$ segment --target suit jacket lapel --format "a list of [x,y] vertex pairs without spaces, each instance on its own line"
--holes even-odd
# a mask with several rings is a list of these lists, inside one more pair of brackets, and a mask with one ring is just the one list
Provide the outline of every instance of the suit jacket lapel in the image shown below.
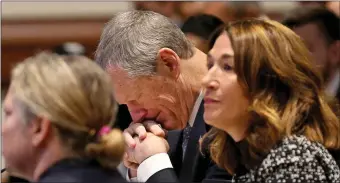
[[188,182],[192,182],[194,178],[196,171],[200,154],[199,147],[199,140],[206,132],[206,126],[203,118],[204,110],[203,102],[202,102],[199,109],[194,123],[193,128],[191,131],[189,141],[187,147],[186,152],[183,163],[182,164],[180,175],[180,181]]
[[167,138],[170,150],[169,150],[168,154],[173,166],[177,176],[179,176],[179,172],[181,168],[182,160],[182,150],[181,146],[182,138],[182,130],[171,130],[173,131],[168,131]]

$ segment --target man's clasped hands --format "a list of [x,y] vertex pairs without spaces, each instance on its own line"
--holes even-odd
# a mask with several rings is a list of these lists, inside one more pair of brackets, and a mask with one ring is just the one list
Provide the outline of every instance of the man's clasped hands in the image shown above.
[[129,177],[132,178],[137,176],[137,169],[140,164],[145,160],[153,155],[161,153],[168,153],[169,147],[166,137],[167,131],[161,127],[162,126],[154,121],[150,120],[145,120],[142,118],[137,121],[132,122],[128,128],[124,130],[123,134],[125,139],[126,147],[126,152],[123,159],[123,162],[126,167],[129,168]]

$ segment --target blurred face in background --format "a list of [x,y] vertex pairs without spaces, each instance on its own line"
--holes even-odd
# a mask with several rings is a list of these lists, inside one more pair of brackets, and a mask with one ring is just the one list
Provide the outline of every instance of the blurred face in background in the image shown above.
[[27,174],[30,170],[29,164],[34,164],[32,156],[34,151],[33,150],[32,142],[31,141],[32,137],[29,130],[30,126],[29,124],[25,124],[22,117],[21,111],[16,103],[14,103],[14,98],[12,94],[11,90],[9,90],[5,98],[3,108],[4,106],[4,116],[2,124],[2,148],[2,154],[5,160],[7,171],[13,175],[23,175]]
[[331,54],[329,43],[327,41],[325,34],[320,30],[320,26],[316,23],[309,23],[302,25],[292,29],[297,34],[304,40],[306,45],[311,53],[313,58],[312,57],[313,60],[321,70],[326,81],[329,79],[330,70],[333,70],[338,67],[338,62],[339,58],[334,58],[333,54]]
[[197,48],[203,52],[207,54],[209,50],[208,41],[199,36],[192,33],[185,33],[186,36],[195,46]]

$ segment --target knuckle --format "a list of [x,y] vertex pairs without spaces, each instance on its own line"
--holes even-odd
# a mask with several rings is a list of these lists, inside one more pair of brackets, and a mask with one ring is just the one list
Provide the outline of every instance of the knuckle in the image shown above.
[[149,125],[156,124],[156,122],[152,120],[147,120],[142,123]]
[[141,124],[137,123],[131,123],[128,128],[132,129],[135,128]]
[[136,130],[144,129],[146,128],[142,125],[140,125],[136,127]]
[[128,134],[123,134],[125,142],[129,142],[131,136]]

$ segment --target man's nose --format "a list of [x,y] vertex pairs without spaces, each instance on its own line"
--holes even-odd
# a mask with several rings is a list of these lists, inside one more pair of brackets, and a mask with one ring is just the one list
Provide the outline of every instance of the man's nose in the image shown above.
[[130,113],[131,117],[133,121],[134,122],[138,122],[144,119],[144,118],[147,114],[147,110],[144,108],[142,106],[131,103],[128,103],[127,106]]

